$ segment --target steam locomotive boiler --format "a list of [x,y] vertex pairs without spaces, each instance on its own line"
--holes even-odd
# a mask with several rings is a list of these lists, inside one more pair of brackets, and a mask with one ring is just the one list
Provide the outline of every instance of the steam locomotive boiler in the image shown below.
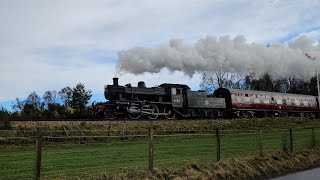
[[105,117],[108,119],[127,116],[132,119],[138,119],[141,117],[146,117],[150,119],[156,119],[160,117],[164,117],[171,120],[177,116],[186,117],[216,117],[222,115],[226,106],[224,98],[218,98],[210,96],[205,91],[191,91],[187,85],[179,84],[161,84],[160,86],[147,88],[144,82],[140,81],[137,87],[132,87],[130,83],[122,87],[118,83],[118,78],[113,78],[113,84],[105,86],[104,94],[107,101],[105,111]]

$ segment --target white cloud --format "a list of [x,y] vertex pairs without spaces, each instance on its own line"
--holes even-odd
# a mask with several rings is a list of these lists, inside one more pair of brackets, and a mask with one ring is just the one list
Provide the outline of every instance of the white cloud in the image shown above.
[[[197,0],[177,1],[168,0],[158,1],[139,0],[135,1],[116,0],[102,1],[98,0],[90,1],[73,0],[69,1],[60,0],[56,1],[36,0],[25,1],[11,0],[2,0],[0,4],[0,78],[1,87],[0,93],[4,100],[24,96],[35,90],[40,93],[48,89],[59,89],[67,85],[73,86],[80,81],[96,92],[102,92],[104,83],[111,82],[115,72],[115,55],[117,51],[128,49],[134,46],[158,46],[172,38],[183,38],[187,44],[208,35],[216,36],[227,35],[235,36],[243,33],[249,42],[267,43],[287,36],[303,34],[319,39],[320,15],[319,10],[320,4],[317,0],[269,1],[230,0],[226,1]],[[137,76],[126,75],[119,79],[127,82],[144,80],[151,85],[172,81],[197,87],[200,78],[195,77],[190,79],[182,73],[177,72],[167,76],[168,71],[163,71],[159,74]],[[111,57],[112,61],[103,62],[104,57]]]

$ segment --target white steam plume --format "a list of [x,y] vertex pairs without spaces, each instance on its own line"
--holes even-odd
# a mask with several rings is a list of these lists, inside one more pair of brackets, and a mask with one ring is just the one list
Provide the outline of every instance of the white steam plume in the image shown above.
[[199,40],[193,45],[184,45],[181,40],[174,39],[167,45],[163,45],[157,48],[135,47],[126,51],[122,51],[118,53],[119,58],[117,66],[117,72],[121,74],[125,73],[142,74],[146,72],[153,73],[159,73],[164,67],[171,71],[181,71],[190,76],[197,72],[215,72],[219,70],[247,75],[253,73],[257,78],[268,72],[273,78],[290,77],[294,77],[301,78],[306,80],[315,75],[320,63],[320,48],[319,43],[312,40],[305,36],[302,36],[286,44],[280,43],[275,43],[268,47],[261,44],[251,43],[247,43],[244,36],[238,36],[232,39],[228,36],[224,36],[219,38],[215,37],[207,37]]

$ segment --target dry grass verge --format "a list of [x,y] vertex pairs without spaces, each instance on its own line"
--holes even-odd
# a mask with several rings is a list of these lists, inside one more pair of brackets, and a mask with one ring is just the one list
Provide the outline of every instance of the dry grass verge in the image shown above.
[[[291,172],[295,172],[316,167],[320,165],[320,147],[317,148],[297,153],[290,155],[279,152],[274,152],[263,157],[255,156],[240,158],[232,158],[221,161],[210,166],[200,167],[195,164],[190,164],[185,167],[186,168],[173,170],[165,169],[156,169],[151,173],[146,173],[145,171],[139,170],[114,174],[105,173],[89,178],[92,179],[102,179],[106,180],[117,179],[124,179],[122,180],[131,179],[172,179],[176,180],[185,179],[220,179],[224,180],[237,179],[265,179],[286,174]],[[88,177],[84,178],[88,180]],[[77,179],[82,179],[81,177]]]
[[[152,122],[153,126],[155,130],[162,130],[166,129],[168,131],[185,131],[202,130],[206,131],[211,130],[216,128],[220,128],[224,130],[254,130],[261,129],[268,130],[281,129],[290,127],[295,128],[320,127],[320,123],[318,119],[310,119],[302,118],[291,117],[287,118],[263,118],[241,119],[223,119],[211,120],[207,119],[187,120],[161,120]],[[63,126],[71,130],[77,130],[76,126],[83,130],[104,130],[108,129],[113,130],[120,130],[120,131],[124,129],[129,130],[146,130],[150,125],[150,121],[140,121],[125,120],[121,121],[16,121],[12,122],[13,129],[16,130],[24,129],[25,130],[34,130],[38,125],[44,129],[49,130],[61,130]]]

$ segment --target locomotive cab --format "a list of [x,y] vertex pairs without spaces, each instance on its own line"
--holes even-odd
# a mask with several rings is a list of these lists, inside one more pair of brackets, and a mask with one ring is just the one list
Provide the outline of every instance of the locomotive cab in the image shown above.
[[162,84],[158,87],[161,87],[165,89],[167,95],[166,100],[167,101],[171,102],[173,108],[182,108],[188,105],[187,102],[188,102],[187,97],[188,91],[190,91],[190,89],[187,85],[179,84],[169,84],[165,83],[167,84]]
[[173,107],[182,108],[183,105],[183,101],[182,88],[171,88],[171,95],[172,105]]

